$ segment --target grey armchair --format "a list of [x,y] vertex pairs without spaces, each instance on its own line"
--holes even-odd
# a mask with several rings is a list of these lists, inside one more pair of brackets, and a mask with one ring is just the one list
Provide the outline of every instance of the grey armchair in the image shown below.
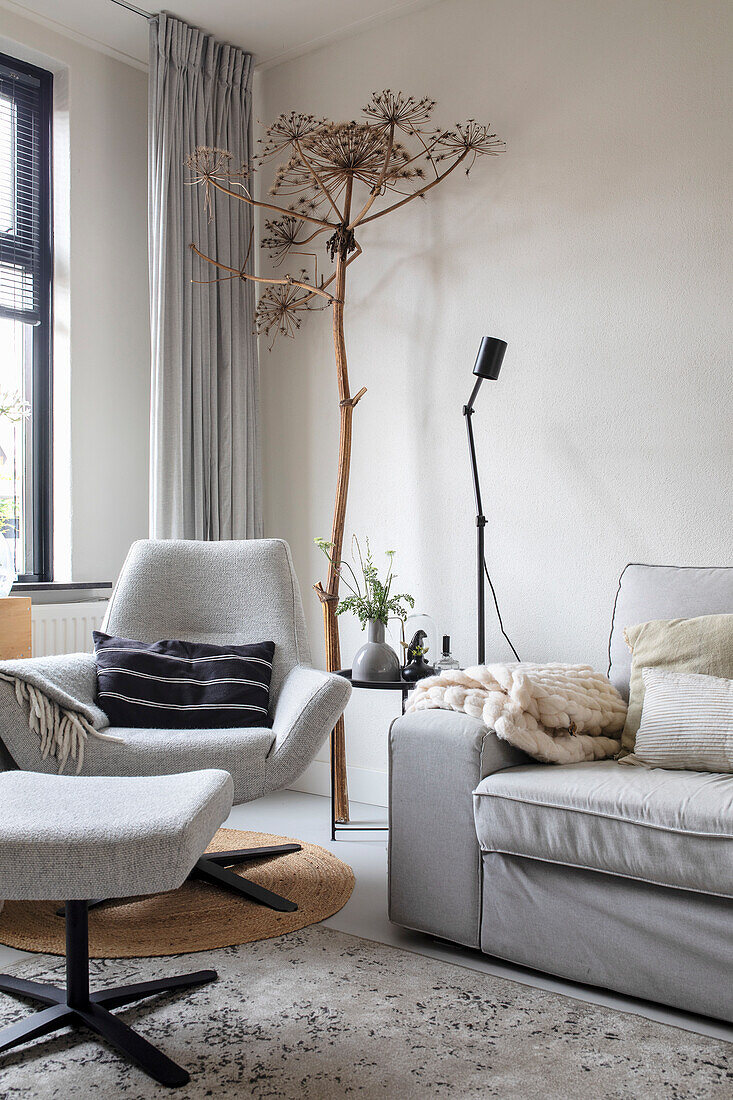
[[[115,587],[103,625],[105,632],[146,642],[167,638],[222,644],[243,644],[271,640],[275,642],[271,695],[272,728],[174,730],[108,727],[119,743],[89,738],[84,750],[84,775],[129,776],[167,775],[215,767],[229,772],[234,782],[234,804],[247,802],[292,783],[312,760],[344,710],[352,689],[344,678],[313,669],[299,588],[288,545],[280,539],[207,543],[178,540],[141,540],[132,546]],[[29,729],[27,713],[18,701],[12,684],[0,679],[0,767],[48,773],[57,771],[57,761],[42,758],[39,736]],[[23,663],[49,675],[63,688],[64,674],[68,666],[69,695],[93,705],[97,691],[94,660],[72,657],[38,658]],[[229,875],[220,867],[216,878]]]

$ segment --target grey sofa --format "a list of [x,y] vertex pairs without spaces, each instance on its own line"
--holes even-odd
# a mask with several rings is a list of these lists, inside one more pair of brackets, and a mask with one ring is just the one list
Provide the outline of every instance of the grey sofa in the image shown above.
[[[314,757],[345,708],[351,689],[345,678],[313,669],[298,583],[287,543],[277,539],[209,543],[183,540],[142,540],[133,544],[112,595],[103,628],[108,633],[150,643],[165,638],[222,644],[275,641],[270,701],[273,728],[178,730],[110,728],[120,744],[90,738],[85,746],[84,775],[135,776],[172,774],[208,768],[228,770],[234,781],[234,803],[239,804],[283,788],[297,778]],[[0,680],[0,768],[53,773],[58,762],[41,756],[39,736],[29,730],[27,713],[17,701],[13,684]],[[73,655],[68,660],[68,694],[93,704],[96,692],[96,676],[93,658],[81,662]],[[61,686],[66,686],[63,657],[33,659],[25,664],[49,671]]]
[[[459,943],[530,968],[733,1022],[733,775],[635,768],[611,760],[563,766],[540,765],[496,737],[480,720],[450,711],[432,710],[409,714],[394,721],[390,736],[389,915],[395,923]],[[627,697],[631,658],[623,638],[623,627],[642,621],[733,612],[733,568],[710,569],[631,565],[624,570],[616,598],[609,651],[611,680]]]

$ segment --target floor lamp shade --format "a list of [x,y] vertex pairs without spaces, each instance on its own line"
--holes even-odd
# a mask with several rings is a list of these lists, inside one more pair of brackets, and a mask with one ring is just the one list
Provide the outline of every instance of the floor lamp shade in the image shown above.
[[474,375],[483,379],[494,380],[498,379],[504,357],[507,347],[507,343],[501,339],[485,336],[481,342],[473,370]]

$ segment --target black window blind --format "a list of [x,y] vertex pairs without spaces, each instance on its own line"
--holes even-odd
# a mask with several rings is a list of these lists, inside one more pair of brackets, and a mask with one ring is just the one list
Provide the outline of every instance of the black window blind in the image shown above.
[[48,278],[45,259],[48,229],[44,217],[47,191],[48,139],[47,113],[43,108],[45,91],[43,75],[35,76],[28,65],[25,71],[12,65],[11,59],[0,57],[0,315],[36,325],[42,321],[44,280]]
[[[0,52],[0,317],[6,342],[23,348],[22,383],[13,382],[30,406],[30,415],[22,426],[22,439],[13,460],[22,463],[22,475],[13,474],[17,521],[23,525],[23,558],[16,563],[22,581],[52,581],[52,500],[53,496],[52,429],[53,234],[52,195],[52,143],[53,73]],[[22,483],[20,498],[16,495]]]

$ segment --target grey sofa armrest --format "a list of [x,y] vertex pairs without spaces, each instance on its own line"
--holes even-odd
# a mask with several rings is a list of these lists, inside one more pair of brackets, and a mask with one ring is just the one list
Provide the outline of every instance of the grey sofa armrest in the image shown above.
[[273,769],[268,781],[268,789],[279,789],[294,780],[313,759],[343,713],[351,693],[351,685],[345,678],[299,664],[288,673],[278,695],[273,718],[274,741],[269,757]]
[[395,923],[473,947],[480,947],[481,861],[474,823],[472,794],[481,779],[494,772],[529,762],[527,755],[500,740],[482,721],[464,714],[442,710],[425,710],[404,715],[393,722],[390,732],[389,918]]

